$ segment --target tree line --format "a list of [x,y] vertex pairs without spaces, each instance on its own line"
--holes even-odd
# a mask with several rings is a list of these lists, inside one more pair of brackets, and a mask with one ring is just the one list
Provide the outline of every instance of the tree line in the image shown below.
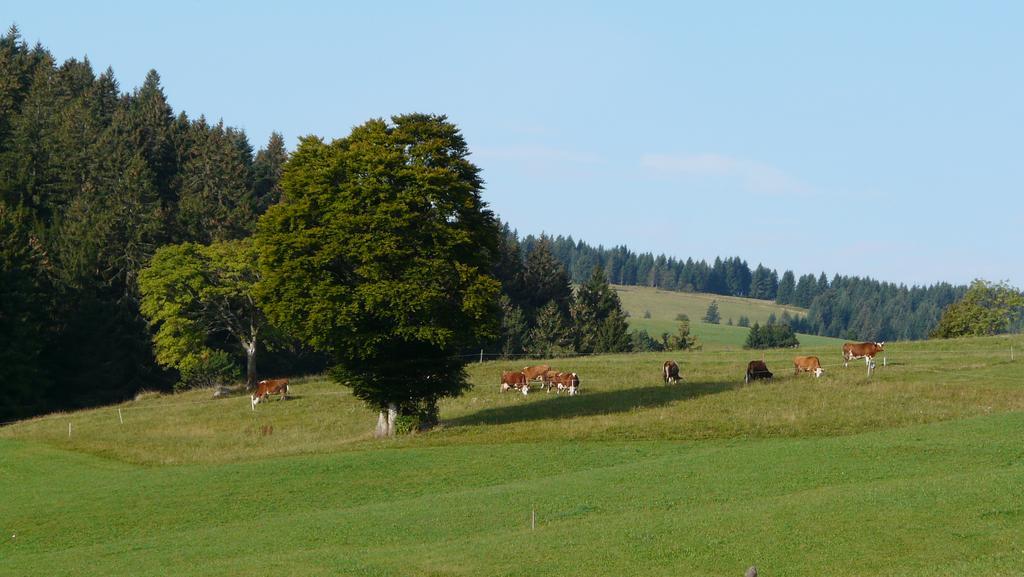
[[[201,244],[244,238],[252,234],[256,218],[281,197],[278,183],[287,155],[282,137],[275,132],[264,147],[255,152],[242,130],[172,110],[155,71],[150,71],[139,88],[123,93],[111,68],[97,74],[88,59],[70,59],[60,64],[41,44],[30,48],[13,25],[0,39],[0,381],[0,420],[50,409],[76,407],[122,399],[143,388],[167,388],[178,376],[162,368],[155,357],[146,320],[140,313],[139,274],[159,246],[189,242]],[[281,363],[302,363],[303,354],[281,356]],[[209,337],[223,339],[223,332]]]
[[712,263],[632,251],[623,245],[611,248],[595,247],[567,236],[530,235],[521,240],[525,251],[542,240],[551,246],[551,251],[566,267],[573,282],[581,282],[595,266],[602,266],[612,284],[655,287],[665,290],[707,293],[767,300],[809,309],[807,314],[791,320],[792,327],[799,332],[857,340],[925,339],[938,324],[943,309],[963,297],[968,287],[942,283],[926,286],[911,286],[837,274],[830,280],[825,273],[796,275],[791,269],[780,273],[761,264],[752,269],[746,261],[738,257],[716,258]]

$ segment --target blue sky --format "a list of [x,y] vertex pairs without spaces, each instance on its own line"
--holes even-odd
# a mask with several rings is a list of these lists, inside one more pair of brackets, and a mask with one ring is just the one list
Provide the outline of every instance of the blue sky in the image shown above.
[[964,283],[979,277],[1024,286],[1024,18],[1024,3],[946,2],[765,3],[547,2],[484,3],[456,2],[277,3],[181,1],[150,6],[140,2],[24,2],[0,11],[32,43],[40,41],[60,60],[87,55],[97,71],[112,67],[123,91],[139,86],[149,68],[157,69],[174,110],[244,128],[258,149],[276,129],[293,148],[300,135],[340,138],[366,119],[413,111],[443,113],[461,127],[486,181],[485,198],[497,213],[522,233],[569,234],[586,242],[700,259],[734,255],[784,271],[853,274],[909,284]]

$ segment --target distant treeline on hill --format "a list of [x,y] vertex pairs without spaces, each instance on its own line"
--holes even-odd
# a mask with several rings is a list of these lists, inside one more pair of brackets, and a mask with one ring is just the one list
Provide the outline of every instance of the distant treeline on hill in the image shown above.
[[[767,300],[809,309],[807,315],[791,321],[794,329],[799,332],[857,340],[900,340],[925,338],[937,324],[944,308],[962,297],[967,287],[941,283],[924,287],[882,282],[869,278],[834,275],[830,282],[825,273],[796,275],[790,269],[781,274],[760,264],[752,271],[747,262],[738,257],[716,258],[713,263],[635,252],[622,245],[608,249],[561,236],[550,237],[542,236],[550,241],[552,253],[565,265],[573,283],[580,283],[587,278],[595,266],[602,266],[612,284],[655,287],[665,290],[707,293]],[[529,235],[521,240],[522,251],[529,252],[541,238]]]

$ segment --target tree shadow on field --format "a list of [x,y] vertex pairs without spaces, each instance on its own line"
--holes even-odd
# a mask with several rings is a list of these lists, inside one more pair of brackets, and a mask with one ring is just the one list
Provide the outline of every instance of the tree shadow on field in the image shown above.
[[543,400],[530,402],[526,398],[522,404],[490,408],[449,420],[444,420],[445,426],[466,426],[488,424],[502,424],[587,416],[604,415],[658,407],[678,401],[696,398],[742,387],[742,383],[722,382],[689,382],[684,384],[651,386],[587,393],[585,388],[580,394],[572,397],[562,394],[557,396],[553,393],[531,393],[531,398],[538,394],[543,396]]

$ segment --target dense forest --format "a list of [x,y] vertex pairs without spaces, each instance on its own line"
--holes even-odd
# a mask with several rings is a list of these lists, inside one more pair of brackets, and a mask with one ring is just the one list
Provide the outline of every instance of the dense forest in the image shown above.
[[612,248],[593,247],[584,242],[561,236],[539,238],[529,235],[520,242],[527,252],[534,244],[543,240],[551,245],[551,251],[567,268],[573,282],[580,282],[589,275],[594,266],[602,266],[613,284],[657,287],[666,290],[698,292],[762,299],[809,309],[807,315],[791,321],[794,329],[799,332],[858,340],[894,340],[926,338],[937,324],[944,308],[962,297],[967,287],[940,283],[925,287],[902,285],[853,276],[834,275],[830,281],[825,273],[796,275],[788,270],[781,274],[760,264],[753,271],[747,262],[737,257],[717,258],[711,263],[631,251],[625,245]]
[[[156,365],[146,322],[139,314],[138,274],[159,245],[240,238],[250,234],[257,216],[278,199],[277,181],[287,157],[282,137],[276,134],[256,153],[242,130],[172,111],[155,70],[149,73],[139,88],[123,94],[110,68],[97,75],[88,59],[71,59],[59,64],[43,46],[28,47],[14,26],[0,38],[0,350],[0,376],[4,384],[1,418],[125,398],[144,388],[166,388],[176,376]],[[287,362],[301,362],[300,353]]]

